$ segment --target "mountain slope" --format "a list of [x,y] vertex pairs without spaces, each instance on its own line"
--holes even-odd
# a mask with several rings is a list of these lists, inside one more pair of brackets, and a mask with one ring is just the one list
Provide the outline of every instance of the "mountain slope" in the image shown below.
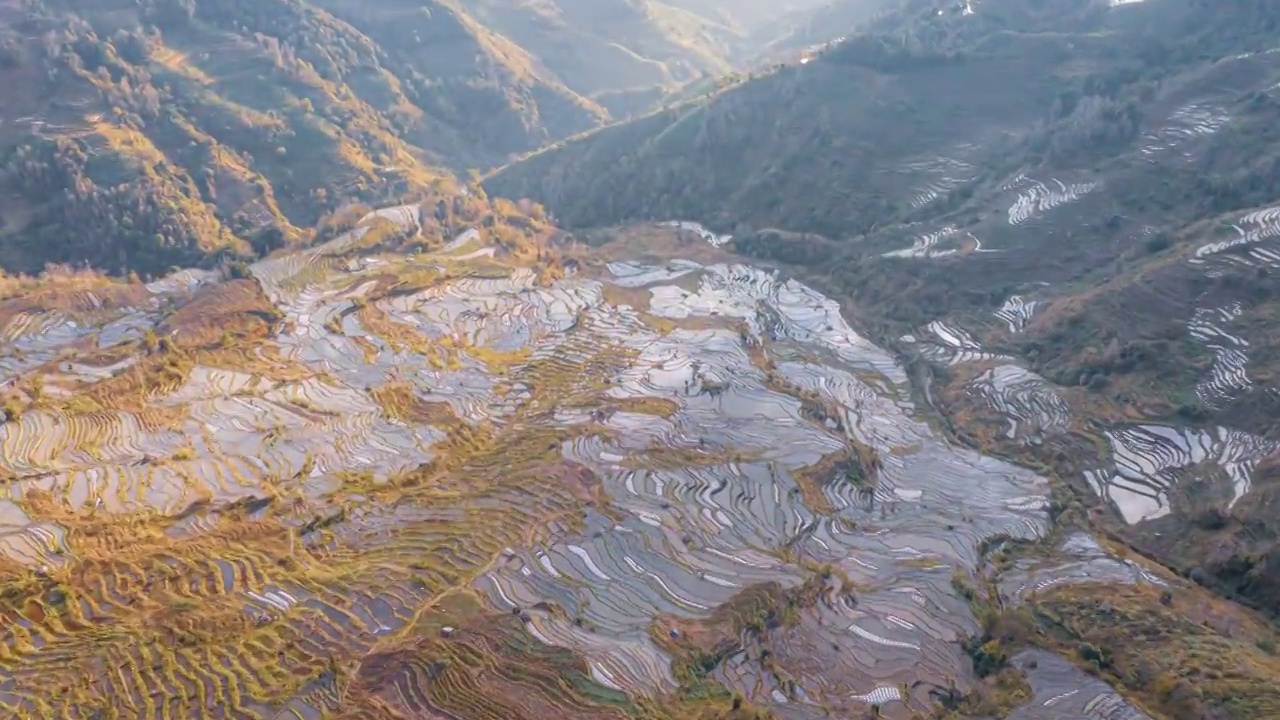
[[750,34],[757,48],[757,56],[762,59],[792,61],[797,52],[811,51],[861,30],[880,14],[892,11],[899,4],[894,0],[828,0],[823,3],[796,8],[769,24]]
[[762,26],[776,22],[781,18],[816,7],[820,6],[825,0],[669,0],[664,4],[685,10],[706,18],[749,32],[759,30]]
[[1157,0],[1127,4],[993,0],[973,3],[908,3],[822,56],[692,102],[555,146],[498,171],[485,181],[489,192],[543,201],[560,221],[583,228],[644,219],[695,220],[733,236],[736,251],[796,268],[857,311],[862,327],[916,362],[922,397],[963,440],[1055,472],[1077,488],[1072,501],[1109,512],[1097,521],[1133,545],[1228,595],[1277,612],[1280,530],[1269,510],[1280,443],[1280,361],[1274,342],[1280,303],[1273,280],[1280,267],[1280,15],[1272,3]]
[[705,72],[721,73],[728,69],[726,57],[700,45],[704,42],[715,42],[715,32],[719,31],[721,42],[728,42],[731,36],[727,29],[708,24],[701,18],[691,15],[670,19],[689,23],[684,29],[691,37],[706,32],[708,37],[683,45],[677,34],[678,21],[662,28],[663,14],[650,5],[619,0],[588,2],[561,0],[553,4],[513,3],[503,0],[469,0],[470,9],[482,22],[526,47],[537,48],[540,61],[567,85],[588,96],[607,91],[670,85],[691,79]]
[[451,179],[438,166],[463,167],[541,144],[553,135],[581,130],[603,120],[605,112],[560,86],[547,84],[518,64],[519,54],[447,12],[414,15],[420,23],[399,23],[407,32],[427,35],[461,60],[450,64],[435,63],[427,76],[402,54],[387,51],[355,27],[315,6],[279,0],[269,2],[195,3],[37,3],[25,12],[9,7],[21,61],[4,72],[15,102],[7,105],[0,144],[6,157],[6,192],[22,208],[3,225],[6,265],[29,270],[49,262],[87,262],[113,271],[154,271],[269,248],[297,239],[342,200],[405,192]]
[[0,257],[9,269],[34,271],[48,262],[86,262],[111,271],[155,273],[172,267],[244,257],[300,241],[319,220],[347,201],[404,197],[445,182],[469,168],[485,168],[609,121],[610,111],[588,96],[611,98],[629,113],[684,81],[726,69],[734,32],[676,9],[643,3],[502,3],[486,0],[391,0],[374,4],[337,0],[168,0],[85,2],[81,0],[6,0],[0,4],[5,102],[0,111],[0,191],[8,199],[0,227]]
[[[715,223],[771,223],[795,230],[848,236],[893,219],[910,217],[910,198],[895,197],[908,188],[894,185],[895,165],[936,149],[960,155],[972,147],[993,158],[1008,149],[1019,153],[1003,163],[1015,169],[1043,155],[1052,134],[1059,157],[1072,151],[1065,143],[1087,144],[1085,121],[1102,126],[1149,84],[1181,68],[1191,71],[1200,52],[1224,54],[1247,48],[1230,37],[1206,31],[1193,7],[1179,0],[1106,8],[1106,3],[1078,0],[1029,14],[1021,2],[988,2],[980,13],[964,14],[965,4],[913,3],[809,64],[789,66],[701,102],[691,103],[542,151],[496,174],[488,185],[500,192],[549,199],[567,221],[588,225],[616,219],[692,214]],[[1084,117],[1096,102],[1079,108],[1079,116],[1067,118],[1084,97],[1107,101],[1104,117]],[[1224,11],[1218,26],[1259,27],[1259,23]],[[1266,50],[1269,35],[1259,28],[1250,44]],[[673,189],[663,172],[690,180]],[[1106,130],[1133,132],[1133,119],[1128,122]],[[983,167],[995,176],[1006,168]],[[785,188],[785,204],[775,197]],[[835,203],[830,195],[849,195]]]

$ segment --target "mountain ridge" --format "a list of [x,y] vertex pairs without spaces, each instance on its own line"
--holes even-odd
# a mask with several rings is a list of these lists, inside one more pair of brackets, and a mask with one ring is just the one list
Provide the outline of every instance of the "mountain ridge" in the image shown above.
[[[694,16],[658,12],[652,4],[615,0],[607,4],[522,4],[510,11],[490,0],[394,0],[374,6],[339,0],[200,3],[189,0],[82,2],[74,0],[5,1],[0,10],[11,21],[0,35],[8,59],[1,70],[9,93],[0,126],[0,155],[6,156],[6,193],[15,204],[0,232],[8,267],[32,273],[48,262],[85,262],[119,272],[159,273],[174,265],[212,264],[297,242],[346,199],[379,202],[422,192],[565,137],[609,122],[612,111],[589,96],[597,95],[622,112],[655,101],[684,82],[729,68],[733,32],[716,41]],[[112,240],[77,238],[89,220],[111,226]],[[126,213],[145,227],[120,231]],[[576,67],[598,74],[594,79],[565,74]],[[144,206],[130,196],[141,191],[154,199]],[[42,242],[48,237],[72,237],[71,244]],[[96,246],[115,243],[128,253]]]

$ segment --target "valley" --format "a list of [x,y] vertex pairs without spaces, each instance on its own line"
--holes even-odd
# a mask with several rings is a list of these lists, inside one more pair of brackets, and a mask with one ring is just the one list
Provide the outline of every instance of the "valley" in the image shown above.
[[[1275,309],[1275,127],[1280,64],[1273,18],[1260,3],[1232,2],[1211,16],[1201,3],[1167,0],[1109,6],[1084,2],[1038,9],[1010,0],[968,14],[949,3],[911,3],[802,66],[788,67],[710,99],[552,147],[487,175],[486,190],[536,199],[570,227],[641,221],[676,213],[735,236],[728,249],[789,268],[850,311],[859,330],[915,365],[914,384],[958,440],[1062,478],[1130,544],[1221,592],[1271,612],[1277,528],[1237,492],[1247,484],[1269,503],[1270,487],[1243,476],[1268,477],[1280,411],[1270,319]],[[1123,426],[1137,433],[1132,442],[1111,435]],[[1114,457],[1142,468],[1118,472]],[[1168,480],[1132,482],[1155,473]],[[1047,35],[1053,24],[1073,30]]]
[[1252,720],[1280,716],[1280,524],[1280,361],[1275,330],[1280,244],[1280,14],[1263,1],[840,0],[829,2],[427,0],[423,2],[0,0],[0,519],[0,713],[17,718],[249,718],[765,720]]

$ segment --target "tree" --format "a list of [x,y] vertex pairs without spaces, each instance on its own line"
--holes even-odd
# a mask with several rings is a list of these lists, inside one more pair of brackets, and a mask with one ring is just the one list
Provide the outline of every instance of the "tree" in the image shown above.
[[150,6],[144,13],[144,18],[163,30],[186,27],[194,18],[197,11],[196,0],[152,0]]
[[21,44],[15,39],[9,38],[4,38],[0,43],[0,69],[13,69],[21,66],[24,61],[24,57]]

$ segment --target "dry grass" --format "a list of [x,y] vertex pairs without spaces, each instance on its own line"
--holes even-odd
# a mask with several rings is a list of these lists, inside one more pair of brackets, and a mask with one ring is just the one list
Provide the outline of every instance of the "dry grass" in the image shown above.
[[403,422],[410,422],[431,425],[442,425],[460,422],[449,403],[425,401],[418,397],[412,386],[406,383],[391,383],[373,389],[372,396],[389,416]]
[[120,411],[137,412],[149,408],[155,396],[173,392],[185,382],[194,364],[192,357],[177,351],[169,353],[159,353],[147,356],[119,375],[89,385],[81,389],[79,395],[82,409],[104,409],[109,408]]
[[230,334],[237,340],[246,343],[269,337],[275,323],[280,320],[281,314],[262,292],[254,280],[242,279],[220,283],[200,292],[161,322],[157,328],[157,334],[172,341],[176,346],[186,349],[209,348],[222,344],[224,337]]
[[871,491],[874,487],[875,480],[880,468],[880,461],[874,449],[851,440],[844,449],[826,455],[813,465],[797,470],[793,476],[804,502],[813,512],[826,515],[834,514],[835,509],[824,491],[825,487],[842,483],[852,484],[861,491]]
[[1209,596],[1200,588],[1165,590],[1149,585],[1104,586],[1092,584],[1061,587],[1032,601],[1043,634],[1038,641],[1074,659],[1083,668],[1129,690],[1140,703],[1170,717],[1214,717],[1241,718],[1280,717],[1280,688],[1273,679],[1280,676],[1280,657],[1275,652],[1276,630],[1241,608]]
[[675,401],[668,398],[645,397],[637,398],[611,398],[606,401],[606,408],[611,410],[652,415],[664,419],[672,417],[679,411],[680,405]]
[[587,261],[638,260],[661,261],[676,257],[688,259],[705,265],[737,261],[737,257],[726,250],[717,248],[687,232],[681,232],[675,228],[651,224],[611,228],[608,241],[594,248],[578,246],[566,254],[571,257],[580,257]]
[[58,311],[70,314],[92,312],[100,304],[103,308],[124,307],[135,305],[145,300],[148,295],[144,285],[137,282],[122,282],[91,270],[79,270],[65,266],[50,266],[38,276],[8,275],[0,271],[0,327],[15,315],[22,312]]
[[652,295],[649,289],[642,287],[634,288],[620,286],[605,282],[602,288],[602,294],[604,301],[614,306],[628,306],[638,311],[649,312]]

